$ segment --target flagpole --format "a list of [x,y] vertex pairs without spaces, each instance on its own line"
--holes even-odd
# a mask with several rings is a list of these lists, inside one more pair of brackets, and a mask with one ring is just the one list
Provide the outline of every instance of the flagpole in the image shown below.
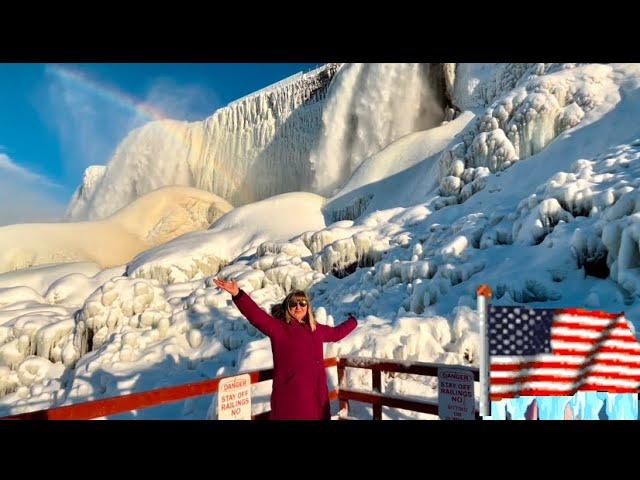
[[480,356],[479,361],[480,367],[479,371],[480,383],[480,409],[479,414],[484,417],[491,415],[489,366],[488,320],[488,307],[492,294],[490,287],[483,283],[477,290],[477,306],[479,318],[480,342]]

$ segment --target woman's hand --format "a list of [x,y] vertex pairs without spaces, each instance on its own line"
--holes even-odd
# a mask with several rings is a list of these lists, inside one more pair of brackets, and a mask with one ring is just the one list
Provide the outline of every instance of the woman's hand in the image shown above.
[[230,281],[224,281],[217,278],[213,280],[216,285],[220,288],[228,292],[233,296],[236,296],[239,292],[238,282],[234,280]]

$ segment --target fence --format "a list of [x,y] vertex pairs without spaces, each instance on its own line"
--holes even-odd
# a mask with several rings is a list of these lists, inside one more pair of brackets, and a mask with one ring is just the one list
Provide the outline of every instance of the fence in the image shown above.
[[[382,391],[382,372],[403,373],[432,376],[438,376],[438,368],[448,366],[441,364],[413,363],[409,365],[404,363],[372,358],[352,357],[324,359],[325,368],[337,367],[339,388],[329,391],[329,400],[339,399],[340,405],[340,418],[348,419],[349,400],[373,404],[373,419],[381,419],[382,406],[397,408],[438,415],[437,402],[415,400],[386,395]],[[217,393],[220,381],[229,377],[217,377],[215,379],[131,394],[20,414],[1,418],[16,420],[85,420],[113,415],[175,402],[199,396]],[[369,392],[342,388],[339,387],[344,382],[345,368],[365,368],[371,370],[373,391]],[[251,383],[254,384],[273,379],[273,369],[261,369],[243,373],[250,374]],[[252,416],[253,420],[263,420],[268,418],[269,411]],[[478,368],[456,367],[471,370],[476,381],[479,377]]]
[[[346,367],[370,369],[372,376],[372,383],[373,391],[370,392],[343,388],[339,388],[338,395],[340,402],[340,410],[341,418],[348,419],[349,400],[373,404],[373,420],[382,420],[382,407],[384,406],[431,414],[438,415],[438,401],[408,399],[391,395],[385,395],[382,391],[382,372],[401,373],[438,377],[438,368],[443,367],[451,367],[451,365],[415,362],[409,364],[382,359],[355,357],[346,357],[338,359],[338,385],[343,385]],[[473,373],[474,380],[479,382],[479,370],[476,368],[456,366],[457,369],[467,370]],[[476,420],[481,418],[476,409]]]

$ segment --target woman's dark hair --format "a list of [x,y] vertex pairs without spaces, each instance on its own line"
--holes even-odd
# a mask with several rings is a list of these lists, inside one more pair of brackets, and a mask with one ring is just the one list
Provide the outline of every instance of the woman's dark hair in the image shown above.
[[279,303],[280,304],[276,304],[272,305],[271,310],[271,316],[272,316],[281,320],[285,320],[285,311],[284,313],[283,305]]

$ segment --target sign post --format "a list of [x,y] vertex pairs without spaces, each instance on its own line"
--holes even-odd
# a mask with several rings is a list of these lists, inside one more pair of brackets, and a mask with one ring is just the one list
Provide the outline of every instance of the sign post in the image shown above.
[[218,420],[251,420],[251,379],[249,374],[240,375],[220,380],[218,391]]
[[479,404],[481,416],[486,417],[491,416],[490,383],[490,378],[489,371],[490,361],[488,335],[488,308],[491,301],[492,291],[488,285],[484,284],[477,289],[477,303],[479,320],[480,338],[479,360],[480,392]]
[[439,417],[443,420],[475,420],[474,376],[472,372],[462,369],[450,367],[438,367],[438,389]]

